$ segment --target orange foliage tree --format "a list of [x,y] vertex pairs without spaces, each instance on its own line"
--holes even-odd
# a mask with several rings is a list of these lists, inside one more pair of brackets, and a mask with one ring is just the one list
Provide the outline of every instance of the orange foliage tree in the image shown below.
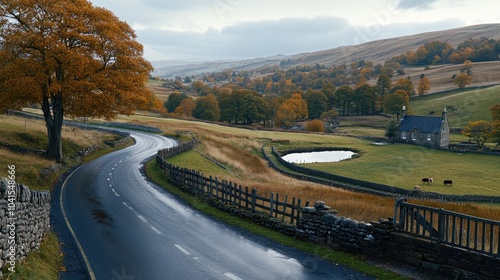
[[426,77],[422,77],[419,82],[417,88],[418,95],[423,95],[428,91],[430,90],[430,84],[431,86],[430,80]]
[[478,120],[480,121],[469,121],[467,126],[462,130],[462,134],[467,137],[471,138],[473,140],[477,143],[478,149],[482,149],[484,145],[492,135],[493,128],[491,123],[487,121],[483,120]]
[[460,73],[455,77],[454,82],[459,88],[463,88],[466,86],[471,84],[472,82],[472,77],[468,75],[465,73]]
[[147,77],[152,70],[152,65],[142,57],[144,47],[135,40],[136,36],[132,28],[126,23],[121,21],[108,10],[96,7],[86,0],[61,1],[57,0],[34,1],[30,0],[1,0],[0,5],[0,40],[1,44],[0,57],[0,106],[13,109],[17,109],[30,104],[41,104],[49,139],[47,157],[59,162],[63,160],[61,130],[64,116],[79,117],[102,117],[110,119],[119,114],[130,114],[136,109],[146,108],[152,104],[159,104],[152,93],[146,88]]
[[292,125],[293,122],[298,120],[308,118],[308,113],[307,104],[302,98],[300,93],[294,94],[282,104],[279,108],[275,118],[275,126],[284,126],[288,127]]

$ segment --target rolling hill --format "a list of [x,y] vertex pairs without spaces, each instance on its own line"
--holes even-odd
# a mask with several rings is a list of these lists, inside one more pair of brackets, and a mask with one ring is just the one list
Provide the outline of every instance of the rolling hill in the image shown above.
[[170,78],[176,76],[182,77],[196,75],[204,73],[217,72],[229,69],[237,71],[244,70],[253,70],[268,66],[279,65],[281,61],[287,60],[287,67],[293,67],[299,65],[312,65],[319,64],[329,66],[335,64],[349,63],[363,59],[372,61],[376,63],[382,63],[389,58],[406,52],[410,50],[415,50],[422,44],[436,40],[448,42],[454,46],[470,38],[478,38],[485,37],[500,40],[500,24],[482,24],[460,28],[433,32],[430,32],[407,36],[368,42],[362,44],[349,46],[343,46],[331,49],[293,55],[278,55],[271,57],[229,61],[199,61],[182,63],[154,62],[155,71],[152,75],[164,78]]

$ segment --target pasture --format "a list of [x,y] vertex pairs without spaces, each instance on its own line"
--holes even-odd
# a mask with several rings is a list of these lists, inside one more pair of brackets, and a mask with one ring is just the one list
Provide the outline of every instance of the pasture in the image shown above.
[[[420,185],[423,191],[432,191],[453,194],[463,194],[472,193],[492,195],[500,195],[500,191],[496,183],[500,157],[480,155],[461,155],[446,151],[437,151],[410,145],[393,145],[377,146],[368,141],[356,138],[323,134],[312,134],[292,132],[268,131],[245,129],[200,122],[135,115],[130,117],[122,117],[117,121],[147,124],[159,127],[169,135],[189,133],[196,136],[200,141],[195,150],[168,160],[176,165],[202,171],[206,177],[211,175],[249,187],[258,189],[260,194],[278,193],[282,195],[294,196],[311,202],[322,200],[339,211],[341,215],[364,221],[376,220],[380,218],[392,216],[395,199],[383,198],[372,195],[356,193],[297,180],[284,176],[268,167],[267,163],[262,157],[260,149],[263,143],[276,146],[280,150],[310,147],[334,147],[353,148],[361,151],[361,156],[355,159],[329,164],[310,164],[306,166],[320,169],[337,174],[387,184],[391,184],[408,189],[413,189],[415,185]],[[497,206],[468,203],[448,203],[428,201],[417,201],[420,203],[491,219],[500,219]],[[423,177],[433,177],[435,184],[427,186],[419,183]],[[455,184],[451,187],[442,185],[442,179],[451,179]],[[226,169],[218,167],[214,162],[224,165]],[[438,173],[435,171],[445,166],[447,167]]]
[[500,86],[478,89],[467,89],[457,90],[446,93],[438,93],[410,98],[410,109],[417,115],[441,116],[444,107],[447,108],[449,122],[451,127],[465,127],[469,121],[486,120],[491,122],[492,118],[490,107],[496,104],[500,103]]

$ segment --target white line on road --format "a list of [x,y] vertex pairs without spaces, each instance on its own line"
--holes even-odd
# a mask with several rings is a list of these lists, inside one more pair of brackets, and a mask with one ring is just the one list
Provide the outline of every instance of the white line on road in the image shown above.
[[143,221],[145,223],[147,223],[147,220],[142,216],[138,214],[137,217]]
[[115,191],[113,187],[111,187],[112,190],[117,197],[120,197],[120,195]]
[[185,254],[187,255],[191,255],[192,254],[185,249],[179,245],[177,244],[175,244],[176,247]]
[[162,232],[158,230],[158,229],[153,226],[150,227],[154,230],[152,231],[154,231],[158,234],[162,234]]
[[233,280],[243,280],[237,276],[233,274],[228,272],[229,273],[226,273],[223,275]]
[[126,207],[133,211],[135,210],[126,203],[127,202],[122,202]]

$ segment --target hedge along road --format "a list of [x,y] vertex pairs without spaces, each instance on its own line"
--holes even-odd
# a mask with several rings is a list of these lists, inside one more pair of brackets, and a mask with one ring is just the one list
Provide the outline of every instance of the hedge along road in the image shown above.
[[176,145],[174,141],[159,135],[136,132],[130,132],[136,144],[83,165],[68,176],[61,189],[60,204],[64,219],[74,237],[75,241],[91,279],[280,279],[373,279],[347,267],[331,263],[218,222],[191,209],[168,193],[150,183],[142,176],[140,169],[144,161],[154,155],[158,150]]

